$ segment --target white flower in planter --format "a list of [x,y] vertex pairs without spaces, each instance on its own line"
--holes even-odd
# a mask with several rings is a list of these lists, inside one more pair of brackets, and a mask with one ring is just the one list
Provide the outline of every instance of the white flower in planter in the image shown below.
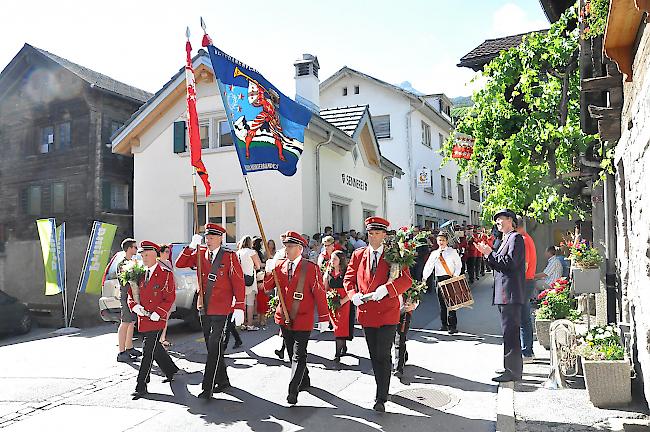
[[604,338],[608,338],[612,336],[612,335],[611,331],[606,331],[603,334],[603,336]]

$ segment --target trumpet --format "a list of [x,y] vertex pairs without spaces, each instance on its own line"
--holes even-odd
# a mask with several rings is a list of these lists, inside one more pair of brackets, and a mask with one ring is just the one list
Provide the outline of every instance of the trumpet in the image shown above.
[[233,73],[233,77],[235,78],[241,76],[245,78],[249,81],[254,83],[255,84],[264,91],[267,91],[264,86],[262,86],[259,82],[240,70],[236,65]]

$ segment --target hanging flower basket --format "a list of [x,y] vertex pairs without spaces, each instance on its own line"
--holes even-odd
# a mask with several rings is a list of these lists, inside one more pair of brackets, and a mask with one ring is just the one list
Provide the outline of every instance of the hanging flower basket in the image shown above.
[[572,287],[573,293],[577,295],[581,294],[600,293],[600,268],[590,268],[572,267],[571,269],[573,282]]

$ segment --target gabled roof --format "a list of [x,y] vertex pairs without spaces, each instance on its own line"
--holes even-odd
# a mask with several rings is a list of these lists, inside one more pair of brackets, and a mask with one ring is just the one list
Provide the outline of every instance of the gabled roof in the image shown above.
[[548,20],[552,23],[556,22],[562,14],[567,8],[575,3],[573,0],[540,0],[540,3]]
[[358,106],[347,107],[329,108],[320,110],[320,116],[328,122],[347,134],[348,136],[352,137],[357,129],[359,123],[367,109],[367,105],[360,105]]
[[[517,46],[521,44],[524,35],[530,34],[535,32],[528,32],[524,33],[493,39],[487,39],[471,51],[463,56],[457,66],[460,67],[467,67],[477,71],[481,70],[485,65],[498,56],[500,52]],[[545,32],[548,30],[539,30],[539,32]]]
[[384,87],[397,92],[422,105],[427,107],[431,110],[449,127],[453,127],[449,119],[444,116],[430,104],[426,100],[426,95],[418,95],[405,89],[381,80],[353,69],[347,66],[344,66],[339,70],[320,84],[320,90],[321,92],[325,90],[340,79],[347,75],[355,75],[359,77],[373,82]]
[[[140,89],[126,84],[100,73],[75,63],[42,49],[34,47],[26,43],[19,54],[32,52],[42,56],[75,74],[95,88],[143,103],[147,101],[153,94]],[[9,64],[2,73],[9,68]]]

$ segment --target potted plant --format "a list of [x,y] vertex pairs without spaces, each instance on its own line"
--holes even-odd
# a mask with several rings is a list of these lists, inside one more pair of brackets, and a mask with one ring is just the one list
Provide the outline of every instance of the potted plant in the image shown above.
[[546,349],[550,349],[550,337],[549,330],[552,321],[559,319],[566,319],[575,320],[580,316],[575,308],[575,300],[570,296],[569,281],[565,278],[559,278],[551,284],[550,288],[543,291],[537,296],[538,308],[536,312],[535,325],[538,342]]
[[594,327],[585,334],[580,336],[580,343],[576,351],[581,357],[585,383],[591,401],[595,407],[603,407],[625,405],[631,402],[631,387],[630,364],[626,356],[619,336],[614,325]]
[[572,242],[572,241],[565,242],[570,254],[569,257],[572,263],[571,271],[573,283],[572,287],[575,294],[579,294],[600,293],[600,271],[599,267],[602,262],[602,258],[598,250],[592,247],[584,240]]

